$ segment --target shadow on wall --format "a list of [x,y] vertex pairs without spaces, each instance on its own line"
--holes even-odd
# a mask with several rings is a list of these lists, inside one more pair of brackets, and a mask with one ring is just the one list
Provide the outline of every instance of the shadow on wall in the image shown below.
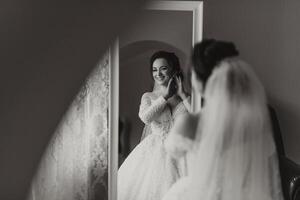
[[[159,41],[147,40],[135,42],[125,46],[120,49],[120,116],[124,117],[130,122],[131,126],[131,131],[129,134],[130,140],[129,138],[130,145],[129,149],[132,150],[139,142],[143,131],[144,125],[138,116],[139,107],[141,98],[144,93],[152,90],[153,84],[152,75],[150,69],[150,58],[155,51],[163,50],[173,52],[179,57],[182,68],[186,73],[187,69],[188,57],[183,51],[172,45],[164,42]],[[186,81],[184,85],[188,85]]]
[[[288,127],[288,129],[292,130],[298,130],[298,128],[300,120],[300,110],[297,105],[293,105],[292,103],[288,101],[284,101],[283,99],[277,99],[272,96],[271,95],[270,100],[270,101],[274,106],[278,115],[280,126],[283,130],[288,130],[284,127]],[[287,156],[293,159],[291,160],[296,160],[297,156],[299,156],[296,152],[300,153],[300,147],[299,142],[300,141],[291,139],[295,133],[293,132],[289,132],[285,131],[282,135],[284,143],[284,147],[286,151],[286,152],[290,152]]]
[[106,50],[109,45],[115,38],[118,32],[128,27],[134,20],[137,8],[142,5],[145,1],[135,0],[128,1],[118,0],[113,1],[107,0],[98,0],[76,1],[61,0],[57,1],[49,0],[42,1],[30,0],[26,1],[18,0],[0,2],[0,26],[6,30],[0,31],[1,44],[0,49],[0,89],[1,93],[0,104],[0,158],[1,162],[0,171],[0,199],[20,200],[26,198],[30,183],[45,149],[59,122],[78,91],[84,80]]

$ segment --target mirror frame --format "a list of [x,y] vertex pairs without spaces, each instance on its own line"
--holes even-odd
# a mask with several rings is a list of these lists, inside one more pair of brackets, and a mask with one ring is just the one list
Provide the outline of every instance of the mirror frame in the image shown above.
[[[117,200],[117,183],[118,161],[118,150],[119,112],[119,42],[117,38],[116,41],[111,46],[109,52],[110,77],[110,81],[109,112],[109,119],[108,148],[108,200]],[[150,10],[173,11],[191,11],[193,16],[192,45],[193,47],[195,43],[202,41],[203,25],[203,1],[150,1],[143,9]],[[200,110],[201,106],[201,98],[192,92],[191,96],[192,112]]]

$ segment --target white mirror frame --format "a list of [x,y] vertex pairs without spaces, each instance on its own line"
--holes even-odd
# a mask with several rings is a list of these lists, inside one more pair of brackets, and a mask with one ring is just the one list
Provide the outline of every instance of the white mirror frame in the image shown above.
[[[109,52],[110,72],[110,79],[109,118],[108,151],[108,200],[117,200],[117,183],[118,161],[118,151],[119,109],[119,45],[118,38],[111,47]],[[193,45],[202,40],[203,24],[203,1],[152,1],[144,7],[147,10],[184,11],[191,11],[193,14],[193,26],[192,45]],[[201,97],[192,93],[192,111],[196,111],[200,109],[201,105]]]

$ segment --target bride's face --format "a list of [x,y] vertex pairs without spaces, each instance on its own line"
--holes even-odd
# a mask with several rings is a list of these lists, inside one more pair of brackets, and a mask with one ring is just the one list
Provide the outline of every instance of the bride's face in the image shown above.
[[166,59],[162,58],[158,58],[153,62],[152,69],[152,73],[154,80],[157,84],[167,86],[169,81],[172,76],[172,69],[170,65],[168,63]]

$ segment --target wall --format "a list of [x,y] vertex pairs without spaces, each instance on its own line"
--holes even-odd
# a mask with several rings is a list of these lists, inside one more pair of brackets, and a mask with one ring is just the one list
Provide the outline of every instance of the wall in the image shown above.
[[31,185],[31,189],[28,196],[28,200],[34,200],[38,199],[45,200],[108,200],[108,133],[109,89],[109,56],[107,52],[106,54],[89,76],[62,119],[59,125],[54,133],[42,158],[37,171]]
[[286,1],[278,0],[228,0],[224,1],[216,0],[208,0],[204,2],[204,37],[209,38],[211,37],[235,42],[243,58],[251,64],[265,86],[269,99],[270,104],[276,109],[282,131],[285,149],[288,157],[300,164],[300,147],[299,143],[300,139],[300,81],[299,77],[300,71],[300,28],[299,24],[300,14],[300,2],[295,0]]
[[0,168],[0,199],[11,200],[25,199],[32,177],[35,173],[38,164],[45,149],[59,122],[77,93],[84,80],[101,57],[102,53],[107,50],[108,46],[115,38],[120,30],[126,28],[128,23],[132,22],[136,9],[144,1],[138,0],[123,1],[97,0],[75,1],[63,0],[56,1],[50,0],[41,1],[29,0],[5,0],[0,2],[0,53],[1,57],[0,62],[0,156],[1,163]]

